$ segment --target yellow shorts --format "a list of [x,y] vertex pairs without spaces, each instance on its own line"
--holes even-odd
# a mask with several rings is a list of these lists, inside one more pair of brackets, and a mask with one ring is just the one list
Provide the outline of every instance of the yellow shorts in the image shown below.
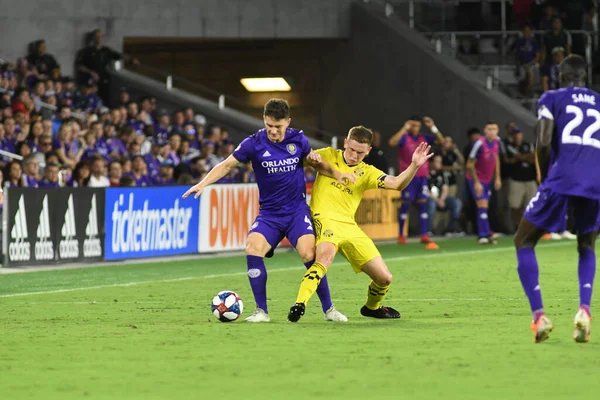
[[320,243],[326,242],[334,244],[336,249],[352,266],[356,273],[360,273],[364,265],[369,261],[377,257],[380,257],[380,253],[373,242],[360,228],[356,223],[349,223],[334,221],[326,218],[318,217],[313,219],[315,229],[316,241],[316,246]]

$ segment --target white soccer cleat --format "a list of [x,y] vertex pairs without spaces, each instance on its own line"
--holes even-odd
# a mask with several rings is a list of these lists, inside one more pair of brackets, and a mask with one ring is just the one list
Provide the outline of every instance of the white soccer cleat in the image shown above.
[[553,240],[561,240],[563,239],[563,235],[559,233],[550,233],[550,238]]
[[566,239],[573,240],[577,239],[577,236],[569,231],[564,231],[561,235],[563,239]]
[[269,315],[259,308],[257,308],[250,316],[245,319],[246,322],[270,322],[270,318]]
[[324,316],[325,321],[343,322],[347,322],[348,318],[337,310],[333,304],[325,313]]
[[575,329],[573,337],[576,342],[583,343],[588,342],[590,338],[591,324],[591,319],[588,313],[584,309],[579,309],[575,317],[574,321]]
[[534,334],[534,343],[540,343],[548,339],[550,334],[553,329],[553,325],[551,321],[544,315],[542,315],[537,322],[533,322],[529,329],[533,330]]

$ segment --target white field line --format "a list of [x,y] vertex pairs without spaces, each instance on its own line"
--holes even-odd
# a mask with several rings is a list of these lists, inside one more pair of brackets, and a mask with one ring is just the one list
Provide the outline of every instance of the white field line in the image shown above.
[[[238,272],[186,277],[158,280],[153,280],[101,285],[84,287],[50,290],[46,291],[26,292],[0,295],[0,298],[6,298],[36,295],[62,293],[96,289],[119,287],[126,287],[144,284],[163,283],[167,283],[203,279],[221,278],[228,277],[243,276],[247,274],[246,270]],[[400,261],[420,259],[427,259],[457,256],[514,251],[514,247],[503,247],[499,248],[494,248],[449,252],[437,252],[430,254],[423,254],[408,256],[391,257],[384,259],[387,261]],[[300,270],[300,267],[289,267],[287,268],[277,268],[269,269],[267,273],[282,272]],[[574,242],[561,242],[543,245],[543,247],[560,247],[569,245],[574,246]],[[333,265],[347,265],[346,261],[333,263]]]

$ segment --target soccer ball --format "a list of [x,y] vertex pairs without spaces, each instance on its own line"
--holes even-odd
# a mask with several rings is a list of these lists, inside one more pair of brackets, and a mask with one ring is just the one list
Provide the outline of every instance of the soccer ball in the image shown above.
[[213,298],[211,308],[213,315],[222,322],[231,322],[237,320],[243,312],[243,303],[238,294],[232,291],[221,291]]

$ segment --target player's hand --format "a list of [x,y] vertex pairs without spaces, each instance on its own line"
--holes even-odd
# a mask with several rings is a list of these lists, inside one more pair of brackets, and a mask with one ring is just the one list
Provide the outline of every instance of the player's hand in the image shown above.
[[431,129],[435,124],[432,118],[427,116],[423,118],[423,123],[427,128]]
[[204,186],[199,183],[193,186],[187,191],[182,195],[182,198],[186,198],[190,196],[193,193],[195,193],[194,198],[197,199],[202,193],[204,189]]
[[435,154],[431,153],[430,154],[431,146],[424,142],[417,147],[413,154],[412,158],[412,162],[416,164],[417,168],[421,166]]
[[345,185],[347,185],[349,183],[356,183],[356,175],[353,173],[340,173],[338,178],[337,181]]
[[500,179],[496,179],[495,182],[494,187],[496,191],[500,190],[502,186],[502,183]]
[[437,205],[442,209],[444,209],[446,206],[446,204],[444,200],[439,199],[437,200],[436,201]]
[[477,197],[481,197],[483,193],[483,187],[480,182],[476,182],[475,184],[474,182],[474,190]]
[[318,164],[322,162],[322,159],[321,155],[311,150],[311,151],[307,156],[307,158],[311,163]]

